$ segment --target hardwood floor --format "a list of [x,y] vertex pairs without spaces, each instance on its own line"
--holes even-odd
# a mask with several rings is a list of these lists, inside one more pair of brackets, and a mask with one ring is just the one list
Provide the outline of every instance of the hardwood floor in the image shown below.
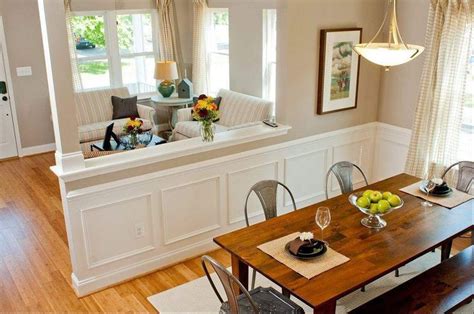
[[[170,267],[79,299],[74,293],[71,287],[71,270],[64,219],[57,179],[49,169],[54,163],[53,153],[5,161],[0,161],[0,311],[81,312],[126,312],[157,312],[145,298],[203,276],[199,258],[195,258]],[[209,254],[228,267],[231,259],[225,251],[219,250]],[[470,240],[463,239],[454,243],[454,248],[459,250],[468,245]]]
[[[57,179],[48,168],[55,163],[53,153],[5,161],[0,162],[0,312],[11,311],[70,312],[109,312],[114,311],[157,312],[145,298],[203,276],[199,258],[192,259],[176,265],[82,298],[78,300],[71,287],[71,269],[65,228]],[[230,259],[224,251],[217,251],[209,254],[224,264],[230,265]]]

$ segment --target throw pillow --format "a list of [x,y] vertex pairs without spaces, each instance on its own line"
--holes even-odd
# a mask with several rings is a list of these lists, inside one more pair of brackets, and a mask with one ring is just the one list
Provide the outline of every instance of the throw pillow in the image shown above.
[[111,99],[112,99],[113,111],[113,115],[112,119],[115,120],[115,119],[128,118],[134,116],[134,117],[138,117],[137,101],[137,96],[132,97],[128,98],[121,98],[116,96],[112,96]]
[[[214,97],[214,102],[216,105],[219,111],[219,107],[222,100],[222,97],[216,97],[215,99]],[[195,105],[199,99],[198,97],[193,97],[193,105]],[[197,121],[196,119],[192,118],[192,121]],[[193,113],[193,111],[191,108],[191,113]],[[218,122],[220,120],[217,120],[214,122]]]

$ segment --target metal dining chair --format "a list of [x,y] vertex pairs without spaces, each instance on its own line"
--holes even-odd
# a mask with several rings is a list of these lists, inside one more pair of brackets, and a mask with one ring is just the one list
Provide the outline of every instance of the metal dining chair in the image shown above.
[[[265,215],[265,220],[268,220],[277,217],[277,192],[278,186],[282,186],[288,193],[292,201],[294,211],[297,209],[293,194],[287,186],[280,182],[275,180],[265,180],[257,183],[251,187],[246,197],[244,210],[245,212],[245,218],[247,227],[250,226],[248,214],[248,201],[251,194],[255,193],[260,201],[262,207]],[[251,289],[255,289],[256,272],[253,268],[251,285]]]
[[458,177],[456,187],[456,189],[465,193],[469,193],[474,183],[474,161],[461,161],[453,164],[447,168],[444,172],[441,177],[444,181],[450,171],[457,166],[458,168]]
[[[249,291],[242,285],[238,279],[229,272],[226,268],[209,256],[202,256],[201,260],[203,268],[213,290],[221,303],[220,313],[230,313],[234,314],[243,313],[304,313],[302,308],[285,296],[271,287],[267,288],[258,287]],[[212,279],[206,264],[210,264],[216,273],[223,287],[228,301],[224,301]],[[242,294],[238,293],[239,288]]]
[[[326,186],[325,191],[326,195],[326,199],[329,199],[329,194],[328,190],[329,186],[329,179],[331,174],[334,174],[339,184],[340,189],[342,194],[349,193],[353,191],[353,177],[354,169],[359,171],[363,177],[366,186],[368,185],[368,181],[366,175],[360,167],[353,163],[346,161],[342,161],[334,164],[330,167],[326,175]],[[361,289],[362,292],[365,292],[365,285]],[[396,270],[396,275],[398,274],[398,270]]]
[[327,173],[326,178],[326,189],[325,191],[327,200],[329,197],[328,187],[329,189],[328,183],[331,172],[335,176],[339,184],[342,194],[348,193],[353,191],[353,175],[354,169],[358,170],[362,175],[366,185],[368,185],[368,181],[366,176],[360,167],[350,162],[346,161],[341,161],[331,166]]
[[[450,171],[456,167],[458,167],[457,180],[456,189],[462,192],[469,194],[474,183],[474,161],[459,161],[449,166],[444,172],[441,177],[444,181]],[[450,240],[442,244],[441,261],[448,259],[450,256],[453,241]],[[474,234],[471,230],[471,236],[462,235],[461,237],[466,238],[471,238],[471,243],[474,244]]]

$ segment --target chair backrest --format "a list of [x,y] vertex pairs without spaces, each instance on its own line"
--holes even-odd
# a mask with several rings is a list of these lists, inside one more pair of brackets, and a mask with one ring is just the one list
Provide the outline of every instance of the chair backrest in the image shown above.
[[113,112],[113,108],[111,100],[111,96],[115,96],[124,98],[130,96],[127,86],[122,88],[106,89],[75,93],[74,98],[76,109],[77,121],[79,126],[112,120]]
[[332,172],[337,180],[339,184],[342,194],[348,193],[353,191],[353,172],[356,168],[362,175],[364,179],[366,185],[368,185],[368,181],[364,173],[360,167],[350,162],[346,161],[341,161],[331,166],[327,173],[326,178],[326,199],[329,199],[328,186],[329,178]]
[[220,114],[220,119],[219,124],[229,127],[231,127],[254,122],[266,120],[271,118],[273,103],[270,101],[248,95],[243,94],[232,91],[221,89],[217,95],[222,98],[219,108]]
[[282,186],[286,190],[290,196],[293,205],[293,209],[296,210],[296,204],[292,193],[288,187],[282,183],[275,180],[265,180],[257,183],[251,187],[246,197],[244,210],[245,212],[245,217],[247,226],[249,226],[248,209],[248,202],[250,195],[254,192],[257,196],[260,201],[261,205],[263,209],[266,221],[277,216],[277,192],[278,186]]
[[456,163],[455,163],[447,168],[443,174],[442,179],[444,180],[450,170],[457,166],[458,166],[458,175],[456,187],[457,190],[467,193],[469,193],[474,183],[474,162],[470,161],[461,161]]
[[228,270],[219,263],[212,258],[206,255],[201,257],[202,266],[209,281],[211,286],[218,298],[221,303],[224,303],[224,301],[217,289],[209,273],[206,263],[210,264],[216,273],[223,287],[227,297],[230,311],[232,313],[239,313],[238,299],[237,298],[239,295],[239,289],[247,298],[253,310],[253,312],[257,314],[259,312],[258,307],[252,298],[249,293],[236,277],[231,274]]

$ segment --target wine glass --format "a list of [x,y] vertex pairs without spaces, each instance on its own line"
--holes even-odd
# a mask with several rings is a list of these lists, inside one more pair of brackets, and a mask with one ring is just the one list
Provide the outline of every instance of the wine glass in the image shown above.
[[[436,187],[436,185],[433,181],[429,180],[426,184],[424,188],[425,191],[427,195],[427,199],[429,197],[429,193]],[[423,200],[425,201],[421,202],[421,205],[425,207],[432,207],[433,205],[432,203],[427,200]]]
[[315,219],[316,224],[320,227],[321,231],[321,240],[324,241],[323,238],[323,230],[330,224],[331,218],[330,212],[329,208],[325,207],[319,207],[317,210],[316,214]]

